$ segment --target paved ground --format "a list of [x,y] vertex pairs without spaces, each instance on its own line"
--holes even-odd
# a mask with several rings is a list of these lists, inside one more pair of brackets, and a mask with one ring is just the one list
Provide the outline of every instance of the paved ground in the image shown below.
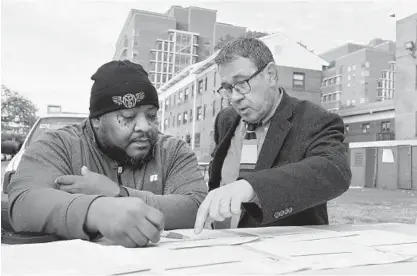
[[[331,224],[353,224],[396,222],[409,223],[415,223],[417,218],[417,191],[399,190],[362,189],[350,189],[340,197],[328,203],[328,210]],[[1,162],[1,178],[3,178],[4,170],[9,162]]]

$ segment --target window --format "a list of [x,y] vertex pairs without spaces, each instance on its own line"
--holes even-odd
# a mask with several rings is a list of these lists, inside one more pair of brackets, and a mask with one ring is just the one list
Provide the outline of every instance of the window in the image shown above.
[[348,66],[348,72],[351,72],[351,66]]
[[189,95],[189,89],[187,88],[185,88],[184,93],[184,101],[185,103],[188,99]]
[[293,74],[293,87],[296,88],[304,88],[305,86],[305,73],[295,72]]
[[176,94],[174,94],[173,97],[173,106],[177,105],[176,104]]
[[200,133],[195,133],[194,148],[199,148],[200,146]]
[[184,92],[183,91],[179,91],[178,100],[178,104],[182,103],[183,101],[184,96]]
[[189,134],[188,133],[185,137],[186,144],[187,142],[190,146],[191,144],[191,138]]
[[196,116],[197,121],[203,120],[202,119],[202,108],[203,107],[199,106],[197,108],[197,118]]
[[212,104],[212,115],[214,118],[216,111],[216,100],[214,100]]
[[345,125],[345,134],[349,132],[349,125]]
[[349,100],[347,100],[347,106],[350,106],[351,105],[351,101]]
[[364,125],[363,123],[361,128],[363,133],[367,133],[370,127],[370,124],[369,123],[365,123]]
[[355,71],[356,69],[356,65],[353,65],[352,67],[352,71]]
[[388,121],[383,121],[385,122],[381,122],[381,131],[384,132],[389,132],[390,130],[390,122]]
[[177,126],[180,126],[181,124],[182,118],[182,114],[178,114],[177,120],[178,120],[177,122]]
[[339,84],[341,83],[341,76],[338,76],[336,79],[336,83]]
[[207,91],[208,79],[209,78],[205,77],[205,91]]
[[193,120],[193,109],[190,109],[190,113],[188,114],[190,114],[189,121],[192,122]]
[[351,102],[352,106],[355,106],[355,100],[352,100]]
[[351,80],[351,76],[349,74],[348,76],[348,81],[350,81]]
[[204,104],[203,111],[203,121],[205,118],[206,114],[207,104]]
[[191,88],[191,97],[194,97],[194,83]]
[[172,118],[172,127],[175,127],[175,120],[176,122],[175,118],[176,119],[174,115]]
[[188,120],[188,115],[186,110],[183,114],[183,124],[187,124]]
[[204,86],[203,80],[200,80],[198,83],[198,92],[199,94],[202,93],[203,89],[203,84]]
[[217,76],[216,72],[216,70],[213,75],[213,88],[216,89],[216,74]]
[[367,60],[365,63],[365,67],[368,68],[370,68],[370,64]]
[[343,74],[343,65],[342,65],[340,66],[339,67],[339,73],[338,71],[339,74]]
[[164,121],[164,129],[167,129],[169,126],[169,121],[170,120],[166,119]]
[[169,108],[170,99],[168,97],[165,101],[165,110]]
[[162,50],[162,42],[157,42],[157,48],[158,50]]

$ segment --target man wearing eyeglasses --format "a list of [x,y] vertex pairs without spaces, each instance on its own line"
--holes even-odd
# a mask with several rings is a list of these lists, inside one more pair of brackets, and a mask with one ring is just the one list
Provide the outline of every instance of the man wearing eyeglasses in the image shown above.
[[[341,118],[308,101],[302,101],[288,95],[281,86],[277,68],[272,53],[262,41],[252,38],[238,38],[227,43],[220,51],[215,60],[221,80],[221,86],[218,92],[231,103],[231,107],[222,110],[217,116],[215,122],[215,137],[216,146],[210,168],[209,193],[199,208],[195,224],[195,232],[200,233],[206,223],[215,222],[216,227],[222,222],[221,228],[227,227],[292,226],[328,224],[327,201],[336,198],[346,191],[350,185],[351,175],[344,143],[344,125]],[[242,147],[248,143],[256,146],[255,169],[247,174],[240,173]]]

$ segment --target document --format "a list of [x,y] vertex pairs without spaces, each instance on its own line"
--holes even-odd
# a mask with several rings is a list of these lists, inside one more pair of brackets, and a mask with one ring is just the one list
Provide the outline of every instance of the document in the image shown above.
[[[261,239],[259,238],[261,237],[225,237],[221,238],[196,240],[198,239],[185,241],[178,243],[174,243],[166,245],[168,248],[177,250],[182,249],[190,248],[207,247],[231,246],[239,245],[253,242]],[[223,249],[218,249],[221,250]]]
[[414,243],[417,247],[417,236],[414,236],[386,231],[380,230],[364,230],[362,231],[354,231],[344,232],[347,234],[355,234],[350,236],[342,238],[343,240],[349,242],[369,246],[397,245]]
[[2,246],[2,266],[1,270],[3,275],[35,275],[103,275],[116,274],[127,269],[138,271],[145,271],[151,268],[146,262],[142,262],[127,250],[120,246],[102,246],[91,242],[79,240],[70,240],[66,241],[59,241],[47,243],[19,245]]
[[380,251],[387,252],[395,253],[400,255],[413,257],[417,257],[417,243],[411,243],[407,244],[391,245],[378,246],[374,246],[375,249]]

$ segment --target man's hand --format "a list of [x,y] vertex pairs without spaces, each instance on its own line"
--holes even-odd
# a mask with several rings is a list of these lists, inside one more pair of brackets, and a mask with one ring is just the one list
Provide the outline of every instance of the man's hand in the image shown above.
[[226,218],[236,215],[240,216],[242,203],[250,201],[255,195],[254,191],[250,183],[245,180],[239,180],[218,188],[210,192],[200,206],[197,215],[194,230],[196,234],[199,234],[202,230],[207,220],[212,221],[222,221]]
[[164,227],[164,216],[160,211],[148,205],[138,198],[120,198],[102,197],[93,201],[87,214],[85,225],[88,231],[92,233],[99,232],[106,238],[116,243],[129,248],[146,246],[149,242],[157,243],[160,239],[160,234]]
[[60,190],[65,191],[71,193],[77,193],[89,195],[96,195],[115,196],[120,193],[120,189],[119,185],[104,175],[103,175],[90,171],[87,167],[83,166],[81,170],[81,176],[77,175],[68,175],[60,176],[56,178],[55,183],[59,185]]

